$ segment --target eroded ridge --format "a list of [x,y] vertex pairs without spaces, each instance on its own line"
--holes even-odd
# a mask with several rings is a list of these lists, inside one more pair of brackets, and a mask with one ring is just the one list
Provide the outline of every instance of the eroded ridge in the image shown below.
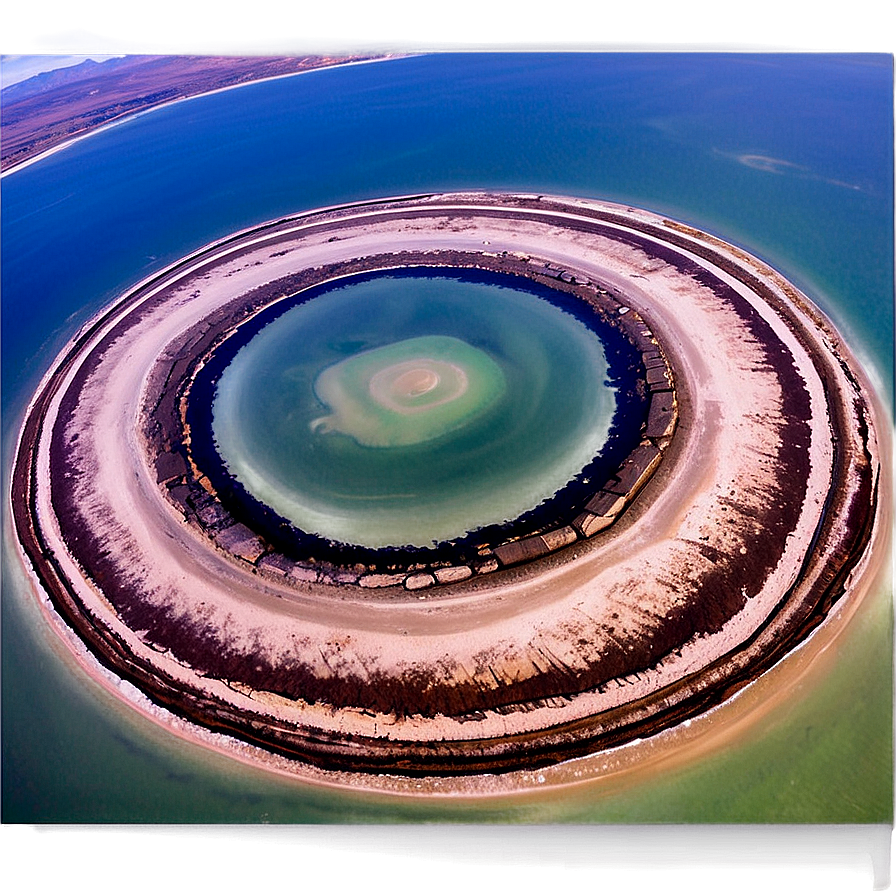
[[[529,195],[435,194],[338,207],[281,219],[207,247],[141,284],[79,333],[48,374],[30,407],[18,447],[11,503],[22,550],[58,610],[101,661],[164,706],[196,722],[298,760],[303,767],[410,775],[456,775],[535,767],[646,736],[723,701],[795,647],[851,589],[879,538],[876,528],[880,462],[873,408],[862,375],[836,333],[801,293],[767,265],[714,237],[645,211],[593,201]],[[277,549],[225,506],[193,456],[188,409],[195,375],[229,336],[275,302],[350,273],[413,266],[481,267],[547,282],[574,293],[623,328],[641,356],[639,371],[647,407],[640,443],[612,477],[579,503],[565,507],[556,525],[478,546],[473,556],[436,554],[403,567],[398,556],[362,565]],[[424,394],[432,373],[419,366],[399,373],[401,396]]]

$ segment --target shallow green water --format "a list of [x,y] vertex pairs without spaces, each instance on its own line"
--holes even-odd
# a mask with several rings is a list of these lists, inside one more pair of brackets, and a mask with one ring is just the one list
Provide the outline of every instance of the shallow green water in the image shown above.
[[[615,391],[606,385],[607,363],[600,339],[575,317],[525,289],[461,277],[379,276],[327,291],[275,319],[238,352],[221,377],[213,410],[214,437],[230,470],[254,496],[304,531],[367,547],[406,545],[425,546],[518,517],[558,491],[601,451],[616,411]],[[408,376],[429,389],[416,396],[400,394]]]

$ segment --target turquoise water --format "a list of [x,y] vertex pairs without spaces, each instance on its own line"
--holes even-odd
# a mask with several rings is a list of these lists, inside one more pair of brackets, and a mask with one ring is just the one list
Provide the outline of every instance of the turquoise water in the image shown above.
[[[220,379],[213,411],[215,440],[230,470],[258,499],[304,531],[339,541],[376,548],[402,545],[431,546],[486,526],[512,520],[560,490],[599,453],[607,438],[616,408],[615,392],[606,386],[608,366],[598,337],[574,317],[527,290],[467,278],[379,276],[329,291],[287,312],[267,326],[236,354]],[[375,400],[377,377],[416,357],[409,370],[419,369],[427,357],[442,364],[450,390],[425,412],[408,413],[406,407]]]
[[[601,197],[647,207],[717,233],[765,257],[810,294],[848,335],[890,404],[893,396],[892,69],[887,57],[501,54],[497,56],[436,55],[318,72],[187,101],[128,121],[2,179],[2,384],[4,487],[24,404],[52,357],[84,320],[134,282],[190,250],[239,228],[300,209],[369,197],[445,189],[489,187]],[[605,794],[589,790],[525,802],[443,806],[360,798],[282,782],[187,746],[125,713],[84,679],[45,636],[13,559],[4,551],[3,623],[3,820],[105,821],[540,820],[788,820],[880,821],[890,813],[890,715],[888,598],[873,625],[856,630],[862,650],[842,650],[843,662],[827,681],[836,703],[795,694],[795,711],[746,748],[697,761],[674,778]],[[811,729],[812,762],[797,748]],[[739,794],[749,794],[747,819],[738,814]],[[852,675],[863,681],[856,701]]]

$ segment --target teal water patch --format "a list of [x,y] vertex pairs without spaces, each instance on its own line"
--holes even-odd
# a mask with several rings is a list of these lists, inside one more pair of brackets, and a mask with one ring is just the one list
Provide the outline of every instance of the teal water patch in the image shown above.
[[404,275],[378,275],[330,290],[286,312],[265,327],[237,352],[219,380],[212,412],[214,441],[231,475],[258,500],[303,531],[343,543],[373,548],[435,545],[487,526],[513,520],[554,495],[598,455],[607,440],[616,408],[616,390],[607,384],[608,364],[600,338],[573,315],[524,288],[462,276]]

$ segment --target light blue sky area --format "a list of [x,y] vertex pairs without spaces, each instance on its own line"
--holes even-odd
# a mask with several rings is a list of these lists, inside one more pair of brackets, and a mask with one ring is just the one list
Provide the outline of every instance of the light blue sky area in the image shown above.
[[88,59],[99,62],[115,57],[111,55],[1,55],[0,60],[0,86],[5,87],[25,80],[38,74],[76,65]]

